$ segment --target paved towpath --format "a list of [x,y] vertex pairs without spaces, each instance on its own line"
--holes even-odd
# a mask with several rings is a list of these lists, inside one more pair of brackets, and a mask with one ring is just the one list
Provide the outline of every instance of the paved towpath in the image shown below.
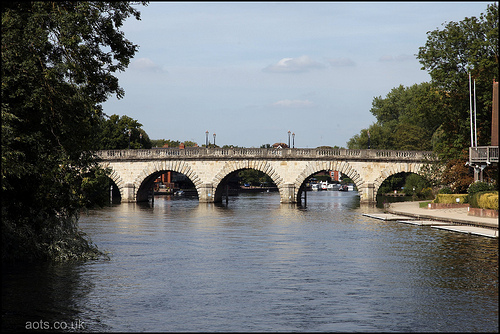
[[419,202],[397,202],[395,203],[390,203],[389,207],[385,210],[390,213],[413,217],[420,219],[429,219],[437,221],[482,227],[492,228],[498,230],[499,218],[480,217],[468,215],[468,208],[455,208],[437,209],[419,208]]

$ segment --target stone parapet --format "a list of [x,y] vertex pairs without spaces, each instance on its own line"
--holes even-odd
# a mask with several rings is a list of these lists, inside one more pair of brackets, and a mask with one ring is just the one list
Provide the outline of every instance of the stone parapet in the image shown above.
[[328,160],[333,159],[367,161],[371,160],[376,161],[394,161],[423,162],[432,157],[432,151],[408,151],[386,150],[358,149],[349,149],[287,148],[283,149],[275,148],[211,148],[187,147],[183,149],[172,148],[135,149],[127,150],[106,150],[98,151],[97,155],[102,161],[168,159],[230,159],[234,160],[251,158],[254,159],[283,159]]

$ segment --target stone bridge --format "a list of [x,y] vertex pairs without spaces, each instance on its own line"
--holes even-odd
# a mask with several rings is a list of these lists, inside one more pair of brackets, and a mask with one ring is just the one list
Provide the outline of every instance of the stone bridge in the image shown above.
[[265,173],[273,180],[279,190],[281,203],[299,203],[307,178],[321,171],[338,171],[352,179],[358,190],[361,203],[373,204],[376,200],[377,191],[384,180],[391,175],[404,172],[420,173],[422,167],[428,160],[433,152],[415,151],[408,151],[348,149],[256,148],[212,148],[188,147],[184,149],[168,148],[122,150],[99,150],[100,166],[111,169],[111,177],[118,188],[123,202],[136,202],[147,201],[155,180],[161,174],[167,171],[172,171],[184,174],[192,181],[196,188],[200,202],[221,202],[227,180],[237,172],[244,169],[254,169]]

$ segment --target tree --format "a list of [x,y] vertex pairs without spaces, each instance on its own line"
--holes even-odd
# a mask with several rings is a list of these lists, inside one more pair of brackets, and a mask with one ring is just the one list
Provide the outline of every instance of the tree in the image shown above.
[[97,148],[97,132],[103,117],[101,104],[113,93],[120,99],[124,93],[113,73],[125,70],[138,47],[127,40],[119,29],[130,15],[140,20],[140,13],[128,2],[97,2],[10,2],[3,4],[2,17],[2,200],[2,260],[54,260],[81,259],[87,256],[95,256],[99,253],[82,235],[77,226],[78,214],[82,204],[82,194],[87,187],[83,179],[97,167],[94,152]]
[[264,172],[253,169],[245,169],[239,171],[238,175],[241,179],[241,183],[248,183],[252,185],[257,186],[262,185],[260,184],[274,185],[274,183],[271,178],[266,174]]
[[430,190],[431,183],[424,177],[420,175],[412,173],[410,173],[406,176],[404,188],[404,193],[407,195],[413,196],[414,199],[425,199],[426,197],[433,198],[431,188]]
[[446,164],[442,178],[444,183],[449,185],[454,192],[464,192],[473,180],[470,169],[465,166],[468,153],[468,147],[472,146],[471,139],[471,130],[469,74],[476,84],[477,106],[477,137],[479,146],[491,144],[491,121],[492,87],[493,78],[498,80],[499,53],[498,26],[499,19],[497,2],[487,6],[486,12],[478,17],[466,18],[459,22],[448,22],[442,30],[435,30],[427,33],[428,37],[425,45],[419,49],[418,57],[423,69],[428,71],[432,79],[433,85],[442,92],[444,113],[440,128],[435,133],[433,139],[435,151],[440,159]]
[[[177,148],[180,146],[181,142],[181,141],[168,140],[164,139],[155,139],[151,140],[152,147],[165,147],[163,146],[168,145],[167,147],[173,148]],[[191,141],[185,141],[183,143],[184,143],[185,147],[196,147],[199,145],[195,142]]]
[[142,124],[128,116],[119,116],[115,114],[112,115],[106,120],[102,122],[100,134],[100,149],[128,149],[126,148],[137,149],[142,148],[149,149],[153,146],[147,134],[142,128]]
[[180,143],[180,141],[176,141],[163,139],[153,139],[152,141],[151,139],[152,147],[165,147],[163,146],[167,145],[167,147],[172,147],[174,148],[179,147]]
[[465,164],[466,159],[461,159],[451,160],[447,162],[446,168],[443,174],[443,183],[451,188],[453,193],[462,194],[467,193],[467,190],[470,184],[474,182],[473,176],[469,168]]
[[370,148],[381,149],[410,150],[433,150],[431,138],[441,123],[442,117],[442,98],[436,89],[429,83],[424,82],[410,87],[401,86],[392,89],[385,98],[379,97],[373,99],[371,112],[378,120],[367,129],[363,129],[360,134],[353,137],[348,141],[348,147],[354,149],[368,148],[368,141],[370,141]]
[[493,79],[498,79],[498,58],[499,54],[498,25],[499,19],[497,2],[487,6],[486,13],[478,17],[465,18],[462,22],[448,22],[442,30],[436,30],[428,32],[426,45],[419,48],[418,57],[423,69],[428,71],[432,79],[433,85],[442,92],[444,112],[440,139],[437,148],[439,155],[448,160],[457,159],[462,155],[462,151],[471,144],[470,135],[470,123],[469,72],[472,80],[476,80],[478,140],[479,145],[490,145],[491,121],[492,86]]

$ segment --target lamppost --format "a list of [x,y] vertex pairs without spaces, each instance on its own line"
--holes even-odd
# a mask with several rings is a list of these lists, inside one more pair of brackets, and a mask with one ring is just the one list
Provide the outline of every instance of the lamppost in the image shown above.
[[142,137],[143,137],[142,133],[140,133],[140,148],[142,148]]
[[206,134],[206,148],[208,148],[208,135],[209,133],[207,129]]
[[128,143],[128,147],[130,150],[130,145],[131,135],[131,131],[129,128],[128,132],[129,138]]
[[214,145],[214,149],[215,147],[215,142],[216,134],[214,133],[213,135],[214,139],[213,143]]
[[294,149],[294,141],[295,133],[292,133],[292,145]]
[[370,133],[371,132],[367,131],[368,137],[368,149],[370,149]]
[[289,129],[288,134],[288,148],[290,148],[290,136],[291,132]]

